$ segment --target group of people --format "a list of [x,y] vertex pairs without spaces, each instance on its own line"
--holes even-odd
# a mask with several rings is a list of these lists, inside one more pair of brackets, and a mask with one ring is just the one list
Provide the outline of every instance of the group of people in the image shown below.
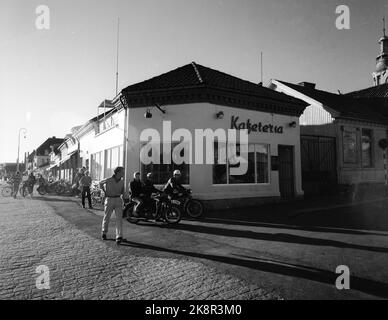
[[[21,171],[17,171],[11,178],[10,183],[11,181],[12,189],[12,196],[13,196],[15,200],[20,189],[20,184],[21,184],[23,180],[23,175],[19,172]],[[27,190],[31,197],[33,196],[33,188],[36,182],[36,178],[33,173],[32,170],[28,175],[25,181]],[[41,178],[42,177],[38,178],[41,179]]]
[[[106,235],[108,231],[109,222],[113,211],[115,211],[116,221],[116,243],[119,244],[123,241],[125,241],[122,236],[122,220],[123,206],[122,199],[124,196],[124,180],[123,182],[124,171],[124,167],[117,167],[114,172],[113,176],[100,182],[100,186],[105,194],[104,216],[102,224],[102,233],[101,237],[104,241],[107,239]],[[136,203],[134,210],[134,216],[138,216],[143,206],[153,202],[151,195],[154,193],[159,193],[163,192],[167,194],[171,194],[175,192],[182,192],[186,190],[181,183],[181,173],[179,170],[175,170],[172,176],[161,191],[154,186],[152,173],[148,173],[144,182],[140,178],[140,172],[135,172],[129,186],[131,199]]]

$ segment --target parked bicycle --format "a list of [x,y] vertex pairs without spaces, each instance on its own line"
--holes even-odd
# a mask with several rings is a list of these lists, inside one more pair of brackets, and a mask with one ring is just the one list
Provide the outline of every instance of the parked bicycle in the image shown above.
[[1,188],[1,195],[4,197],[8,197],[12,196],[13,191],[12,184],[9,180],[8,182],[7,180],[6,185],[2,185]]
[[93,183],[92,185],[91,192],[91,196],[92,206],[95,207],[99,205],[99,206],[103,206],[104,204],[105,199],[105,195],[104,191],[100,188],[98,183]]

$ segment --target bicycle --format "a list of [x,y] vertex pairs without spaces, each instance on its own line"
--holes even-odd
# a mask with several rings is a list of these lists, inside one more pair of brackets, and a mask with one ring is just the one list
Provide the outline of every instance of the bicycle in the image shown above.
[[7,185],[5,185],[1,186],[1,195],[4,197],[8,197],[12,196],[13,190],[12,184],[9,182],[7,182]]
[[92,206],[94,207],[98,205],[103,206],[105,201],[105,194],[103,190],[99,187],[98,183],[93,183],[92,185],[91,192],[91,196]]

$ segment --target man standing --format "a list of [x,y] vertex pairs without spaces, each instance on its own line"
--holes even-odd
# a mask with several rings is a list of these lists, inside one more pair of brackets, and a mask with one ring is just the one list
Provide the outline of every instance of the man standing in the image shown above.
[[105,240],[107,239],[106,235],[108,231],[109,222],[112,212],[115,211],[116,221],[116,244],[120,245],[122,241],[125,241],[122,236],[122,224],[123,202],[122,197],[124,193],[124,183],[123,179],[124,173],[124,167],[117,167],[114,171],[114,175],[111,177],[100,182],[100,188],[104,191],[105,195],[104,216],[102,224],[102,239]]
[[21,182],[22,178],[19,171],[17,171],[15,175],[12,177],[12,181],[13,191],[12,193],[15,200],[17,195],[17,194],[19,190],[19,186]]
[[84,176],[81,177],[79,181],[80,188],[82,192],[82,205],[84,209],[85,207],[85,197],[89,198],[88,199],[89,210],[90,209],[92,209],[91,196],[90,188],[92,181],[91,177],[89,175],[89,171],[86,171],[84,175]]

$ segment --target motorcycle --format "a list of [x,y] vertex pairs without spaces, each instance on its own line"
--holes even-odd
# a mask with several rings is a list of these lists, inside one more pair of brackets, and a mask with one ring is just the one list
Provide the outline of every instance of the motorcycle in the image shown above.
[[202,202],[200,200],[192,198],[192,191],[189,189],[185,189],[187,190],[179,193],[176,193],[172,195],[172,199],[171,201],[173,206],[176,206],[181,210],[190,216],[190,217],[198,219],[199,218],[203,215],[204,211],[204,206]]
[[57,195],[64,193],[65,190],[64,189],[60,182],[61,181],[55,181],[53,182],[45,183],[47,182],[42,183],[39,183],[39,185],[37,189],[37,191],[40,195],[51,194],[59,194]]
[[153,201],[149,203],[144,203],[144,206],[138,217],[134,215],[134,206],[137,204],[131,200],[124,206],[123,214],[127,221],[131,223],[136,224],[140,221],[153,221],[164,220],[164,224],[177,224],[181,219],[181,212],[179,208],[171,205],[171,199],[168,195],[164,194],[154,194],[150,197]]

